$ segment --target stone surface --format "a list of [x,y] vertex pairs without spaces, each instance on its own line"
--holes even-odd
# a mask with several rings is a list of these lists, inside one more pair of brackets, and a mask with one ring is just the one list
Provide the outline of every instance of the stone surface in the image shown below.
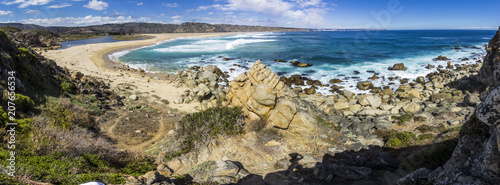
[[392,70],[404,70],[402,71],[406,70],[405,65],[404,67],[404,63],[397,63],[395,64],[394,64],[392,68],[389,69]]
[[289,99],[286,99],[282,100],[277,104],[275,109],[271,111],[269,118],[269,123],[273,126],[280,128],[286,129],[288,128],[290,123],[293,119],[296,113],[297,113],[297,109],[296,104]]
[[410,114],[418,112],[421,110],[421,105],[418,103],[413,102],[408,104],[407,104],[402,107],[404,112]]
[[368,90],[372,88],[373,88],[373,86],[372,82],[358,82],[357,84],[357,88],[361,90]]

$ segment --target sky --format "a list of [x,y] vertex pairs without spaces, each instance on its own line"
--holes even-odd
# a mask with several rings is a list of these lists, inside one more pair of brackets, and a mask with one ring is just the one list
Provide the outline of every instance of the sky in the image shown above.
[[96,25],[109,23],[142,22],[177,24],[185,22],[201,22],[217,24],[222,23],[227,24],[273,26],[301,28],[334,28],[347,29],[352,28],[377,29],[497,29],[500,24],[500,0],[373,0],[128,0],[0,0],[0,22],[16,22],[49,26],[79,26]]

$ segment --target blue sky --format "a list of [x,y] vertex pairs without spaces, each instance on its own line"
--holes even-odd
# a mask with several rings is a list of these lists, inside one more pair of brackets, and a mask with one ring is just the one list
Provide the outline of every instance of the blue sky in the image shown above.
[[140,22],[170,23],[177,24],[184,22],[197,22],[291,27],[312,28],[364,28],[387,29],[497,29],[500,24],[500,0],[467,1],[463,0],[182,0],[75,0],[0,0],[0,22],[17,22],[35,24],[47,26],[83,26],[109,23]]

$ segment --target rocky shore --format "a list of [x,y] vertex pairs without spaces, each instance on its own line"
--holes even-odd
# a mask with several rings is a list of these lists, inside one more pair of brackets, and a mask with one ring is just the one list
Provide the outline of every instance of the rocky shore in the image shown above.
[[[156,171],[137,178],[130,179],[128,183],[133,184],[157,180],[157,172],[174,183],[175,179],[167,178],[178,175],[189,175],[194,182],[213,182],[221,184],[233,183],[250,184],[284,184],[302,183],[307,184],[318,184],[336,182],[394,183],[410,171],[413,166],[400,164],[417,159],[419,154],[428,155],[421,151],[415,151],[416,155],[408,155],[403,148],[422,145],[434,145],[457,137],[461,127],[474,113],[475,107],[481,103],[480,94],[484,88],[478,81],[478,73],[483,65],[481,61],[470,65],[458,65],[438,66],[437,71],[411,81],[395,77],[402,85],[393,90],[388,87],[374,87],[370,80],[376,79],[377,75],[358,83],[357,89],[370,90],[369,94],[356,94],[336,85],[341,80],[333,79],[327,84],[300,76],[280,77],[258,60],[246,73],[237,76],[229,83],[227,74],[215,66],[193,67],[185,71],[180,71],[173,82],[175,86],[187,88],[181,98],[174,100],[174,104],[199,103],[198,110],[222,106],[241,107],[246,117],[246,127],[252,127],[259,124],[264,124],[265,130],[272,130],[280,136],[261,138],[263,134],[261,130],[250,131],[240,136],[217,139],[206,146],[195,151],[170,160],[163,158],[164,154],[159,152],[156,163],[163,165]],[[316,86],[329,86],[335,94],[326,96],[315,92]],[[160,144],[167,145],[176,138],[173,130]],[[404,64],[396,64],[388,70],[405,70]],[[311,86],[305,89],[292,87],[306,84]],[[389,152],[387,148],[397,149],[399,152]],[[447,60],[442,55],[438,60]],[[453,144],[446,149],[453,149]],[[378,177],[374,174],[385,174]],[[396,159],[402,156],[406,159]]]

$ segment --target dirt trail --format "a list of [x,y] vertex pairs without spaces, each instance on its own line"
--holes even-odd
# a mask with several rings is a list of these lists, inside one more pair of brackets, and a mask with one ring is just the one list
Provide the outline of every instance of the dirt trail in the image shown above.
[[[122,121],[127,117],[132,116],[130,112],[122,111],[117,111],[119,116],[109,121],[112,125],[104,128],[104,134],[116,142],[115,146],[119,149],[138,154],[145,154],[144,152],[150,146],[156,142],[161,140],[172,129],[173,129],[175,124],[178,119],[179,115],[176,115],[176,117],[166,117],[168,113],[165,109],[169,109],[165,106],[159,107],[155,105],[154,109],[162,112],[149,118],[148,117],[140,118],[142,120],[151,120],[143,122],[147,122],[148,126],[153,128],[156,132],[147,132],[153,135],[151,138],[141,142],[132,144],[126,142],[135,138],[133,137],[129,137],[129,135],[117,133],[117,126],[123,126],[123,124],[130,124],[139,125],[141,124],[131,121]],[[136,131],[133,128],[132,131]]]

